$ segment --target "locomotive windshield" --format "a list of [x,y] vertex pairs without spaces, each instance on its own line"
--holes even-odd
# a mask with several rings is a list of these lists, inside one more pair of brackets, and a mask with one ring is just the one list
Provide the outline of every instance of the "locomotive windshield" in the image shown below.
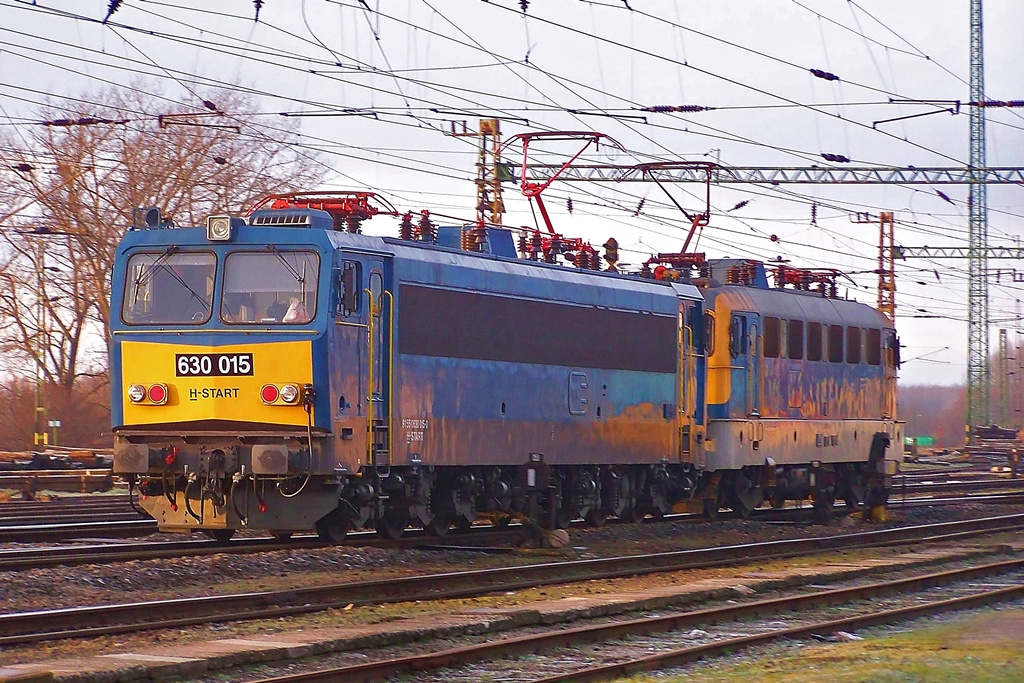
[[266,252],[232,252],[225,258],[223,295],[220,316],[224,322],[234,324],[305,324],[313,319],[315,312],[319,262],[318,255],[311,251],[281,251],[271,247]]
[[176,247],[172,247],[161,253],[136,253],[128,260],[125,292],[122,309],[122,318],[125,323],[138,325],[153,324],[188,324],[199,325],[209,320],[213,309],[213,286],[216,268],[216,255],[208,252],[182,252]]

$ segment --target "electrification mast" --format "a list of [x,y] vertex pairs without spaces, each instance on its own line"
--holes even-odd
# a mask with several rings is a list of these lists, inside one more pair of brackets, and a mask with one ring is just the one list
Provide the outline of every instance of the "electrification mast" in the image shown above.
[[895,322],[895,310],[896,306],[895,297],[896,292],[895,273],[894,217],[892,212],[881,212],[879,222],[880,229],[879,244],[878,283],[878,310],[887,316],[891,321]]
[[984,170],[986,164],[985,127],[984,90],[982,0],[971,0],[970,7],[970,105],[969,196],[969,259],[968,328],[967,427],[969,435],[974,426],[988,423],[990,406],[989,367],[989,314],[987,268],[987,206]]

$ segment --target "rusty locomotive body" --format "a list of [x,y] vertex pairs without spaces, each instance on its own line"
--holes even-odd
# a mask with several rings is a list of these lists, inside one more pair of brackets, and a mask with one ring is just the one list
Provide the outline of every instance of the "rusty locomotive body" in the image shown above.
[[480,228],[473,253],[432,230],[415,240],[374,237],[337,229],[332,214],[293,200],[242,218],[212,217],[205,229],[155,225],[129,232],[119,249],[114,274],[111,374],[116,471],[139,486],[141,504],[167,529],[202,529],[222,539],[244,526],[282,534],[314,528],[325,538],[338,539],[350,529],[371,526],[393,537],[412,524],[442,535],[483,515],[532,517],[545,526],[562,526],[579,517],[598,525],[610,516],[633,520],[693,505],[711,514],[726,506],[747,514],[763,501],[811,498],[824,509],[837,497],[852,505],[884,503],[888,440],[903,438],[895,414],[896,336],[890,322],[870,307],[815,292],[768,286],[763,264],[746,261],[711,261],[702,277],[654,279],[519,259],[510,232],[498,227]]

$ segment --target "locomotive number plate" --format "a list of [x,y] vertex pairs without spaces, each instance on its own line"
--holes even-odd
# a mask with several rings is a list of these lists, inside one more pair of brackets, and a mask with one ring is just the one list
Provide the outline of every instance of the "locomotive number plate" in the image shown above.
[[254,374],[252,353],[236,353],[234,354],[175,354],[175,361],[176,376],[195,376],[200,377],[223,376],[250,376]]

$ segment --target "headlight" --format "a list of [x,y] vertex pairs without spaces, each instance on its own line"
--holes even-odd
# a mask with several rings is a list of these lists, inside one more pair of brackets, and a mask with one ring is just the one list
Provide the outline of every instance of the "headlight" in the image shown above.
[[142,402],[146,396],[146,390],[144,386],[137,384],[132,384],[128,390],[127,394],[130,400],[135,403]]
[[280,394],[281,400],[289,404],[297,402],[299,398],[299,390],[296,385],[288,384],[281,387]]
[[226,215],[208,216],[207,223],[207,239],[211,241],[227,241],[231,239],[231,233],[232,223],[231,216]]

